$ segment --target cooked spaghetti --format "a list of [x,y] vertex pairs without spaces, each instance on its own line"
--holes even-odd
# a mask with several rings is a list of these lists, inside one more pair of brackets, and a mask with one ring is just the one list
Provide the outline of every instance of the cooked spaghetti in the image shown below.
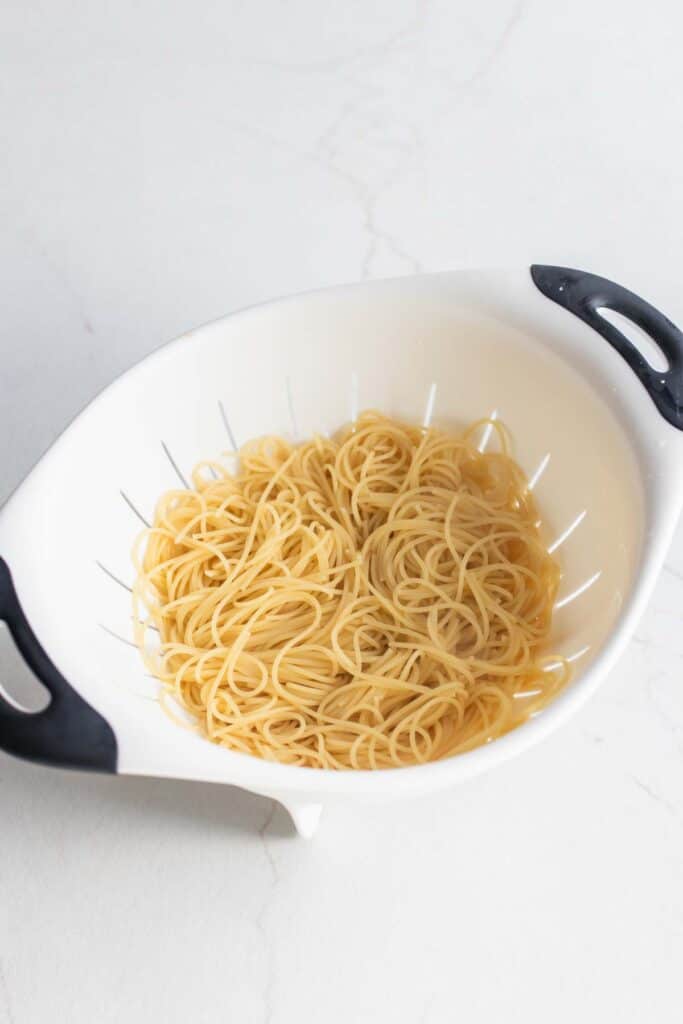
[[[499,737],[537,711],[556,693],[568,674],[566,662],[543,655],[560,571],[540,538],[537,509],[523,472],[510,455],[507,434],[498,423],[489,423],[498,438],[497,450],[481,453],[474,443],[485,423],[476,424],[460,436],[406,424],[368,411],[333,438],[317,436],[300,445],[272,436],[245,444],[234,467],[203,462],[193,472],[191,489],[167,492],[158,502],[153,523],[136,546],[137,581],[133,591],[136,639],[166,698],[173,695],[208,739],[233,750],[289,764],[332,769],[375,769],[420,764],[463,752]],[[149,626],[159,631],[157,649],[150,651],[145,641]]]

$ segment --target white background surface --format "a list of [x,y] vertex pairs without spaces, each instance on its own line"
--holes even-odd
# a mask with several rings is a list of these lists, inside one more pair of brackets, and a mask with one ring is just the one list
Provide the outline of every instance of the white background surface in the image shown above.
[[[602,272],[637,290],[681,323],[680,259],[683,254],[683,93],[679,46],[683,17],[676,3],[428,0],[154,2],[105,4],[9,1],[0,10],[0,356],[0,499],[8,494],[70,417],[113,376],[165,340],[232,309],[283,293],[349,280],[471,265],[557,262]],[[531,753],[442,797],[376,811],[330,812],[312,844],[294,839],[285,814],[264,801],[224,788],[53,772],[0,757],[0,1022],[6,1024],[228,1021],[241,1024],[506,1022],[679,1021],[683,915],[683,533],[680,529],[651,606],[627,654],[599,694],[568,727]]]

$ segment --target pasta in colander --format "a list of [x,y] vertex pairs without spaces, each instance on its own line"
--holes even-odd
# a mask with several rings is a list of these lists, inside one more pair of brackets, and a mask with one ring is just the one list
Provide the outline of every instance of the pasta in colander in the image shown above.
[[[136,639],[152,672],[189,713],[207,738],[230,749],[289,764],[336,769],[377,769],[423,763],[466,751],[506,733],[541,708],[567,679],[568,663],[544,654],[560,572],[541,539],[536,506],[522,471],[510,455],[506,430],[494,421],[500,450],[482,454],[473,441],[481,421],[459,436],[400,422],[370,411],[332,438],[318,436],[297,445],[272,436],[245,444],[234,473],[220,463],[202,463],[194,470],[191,489],[169,491],[158,502],[153,523],[136,545],[137,580],[134,589]],[[150,652],[144,641],[150,626],[160,631],[158,648]]]

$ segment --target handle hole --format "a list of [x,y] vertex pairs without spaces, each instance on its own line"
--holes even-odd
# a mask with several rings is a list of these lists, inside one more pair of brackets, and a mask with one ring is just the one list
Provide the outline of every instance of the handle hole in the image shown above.
[[42,712],[49,706],[51,699],[49,691],[33,674],[26,664],[17,648],[5,623],[0,620],[0,695],[17,710],[30,713]]
[[669,370],[670,364],[666,356],[658,344],[639,326],[627,317],[607,307],[598,307],[597,311],[600,316],[620,331],[645,359],[653,370],[664,373]]

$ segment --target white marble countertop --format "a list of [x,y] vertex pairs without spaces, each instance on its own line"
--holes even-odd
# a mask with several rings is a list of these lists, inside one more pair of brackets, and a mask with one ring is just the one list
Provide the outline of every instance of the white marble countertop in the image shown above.
[[[120,370],[192,325],[268,297],[346,280],[473,265],[558,262],[605,274],[637,290],[681,323],[680,263],[683,252],[681,13],[678,5],[586,0],[564,5],[533,0],[423,0],[123,2],[108,5],[55,2],[5,5],[0,15],[2,161],[0,165],[1,500],[74,413]],[[621,663],[587,707],[551,740],[504,767],[438,798],[378,810],[329,813],[311,844],[293,838],[286,815],[266,802],[226,788],[49,771],[0,757],[0,1023],[234,1022],[241,1024],[494,1022],[679,1021],[683,940],[683,533],[680,529],[647,614]]]

